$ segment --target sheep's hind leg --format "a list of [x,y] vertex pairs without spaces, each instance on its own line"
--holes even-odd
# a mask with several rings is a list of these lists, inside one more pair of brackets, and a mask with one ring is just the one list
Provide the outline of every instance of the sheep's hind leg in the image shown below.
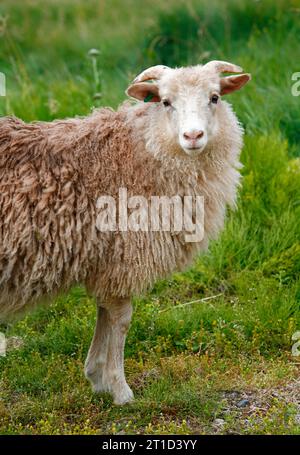
[[115,404],[123,404],[133,399],[133,394],[126,381],[124,371],[124,350],[126,335],[130,324],[132,313],[132,307],[130,299],[115,299],[108,302],[98,310],[97,322],[94,336],[86,362],[85,371],[87,377],[91,382],[95,391],[99,392],[104,391],[112,392]]

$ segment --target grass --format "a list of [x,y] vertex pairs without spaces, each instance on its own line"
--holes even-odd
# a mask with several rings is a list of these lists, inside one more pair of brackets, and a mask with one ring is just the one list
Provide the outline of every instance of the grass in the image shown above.
[[[49,307],[41,307],[15,324],[0,327],[11,342],[20,345],[0,359],[0,434],[97,434],[101,433],[192,434],[224,433],[229,434],[300,434],[299,359],[291,354],[293,333],[300,329],[300,98],[291,96],[292,74],[299,70],[300,1],[216,1],[170,1],[163,5],[157,0],[139,2],[132,0],[95,1],[45,0],[42,7],[37,1],[5,0],[0,4],[0,67],[7,80],[7,96],[0,99],[0,115],[14,114],[27,121],[87,114],[93,106],[109,105],[115,107],[124,99],[124,91],[129,80],[144,67],[156,63],[175,65],[195,63],[217,58],[236,62],[252,73],[253,79],[246,89],[229,97],[245,128],[245,146],[242,154],[243,182],[236,212],[229,213],[225,230],[206,255],[197,259],[192,269],[157,284],[148,294],[134,301],[135,313],[126,348],[126,367],[128,379],[136,394],[135,404],[122,408],[114,407],[109,396],[93,394],[83,375],[83,364],[92,335],[95,318],[94,304],[83,288],[75,288],[69,295],[61,296]],[[187,305],[182,304],[214,295],[220,295],[214,299]],[[87,53],[94,47],[101,54],[93,60]]]

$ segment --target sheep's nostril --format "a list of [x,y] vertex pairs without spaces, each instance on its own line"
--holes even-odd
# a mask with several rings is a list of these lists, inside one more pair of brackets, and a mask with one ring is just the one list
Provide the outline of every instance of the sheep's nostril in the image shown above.
[[187,140],[195,140],[199,139],[204,136],[204,131],[202,130],[196,130],[192,131],[183,133],[183,137]]

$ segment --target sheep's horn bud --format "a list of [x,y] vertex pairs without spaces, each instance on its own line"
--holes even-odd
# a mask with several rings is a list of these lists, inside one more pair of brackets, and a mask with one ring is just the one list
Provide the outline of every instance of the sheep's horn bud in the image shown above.
[[203,66],[203,68],[217,72],[224,72],[239,73],[243,71],[241,67],[231,63],[223,61],[214,60],[207,63]]
[[170,69],[169,67],[162,65],[157,65],[149,68],[145,70],[137,76],[136,77],[133,81],[133,83],[143,82],[144,81],[154,79],[152,80],[156,80],[160,78],[165,71]]

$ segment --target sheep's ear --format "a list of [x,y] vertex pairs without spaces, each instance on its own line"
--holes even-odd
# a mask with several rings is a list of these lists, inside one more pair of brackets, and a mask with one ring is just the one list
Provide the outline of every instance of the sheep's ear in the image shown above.
[[158,86],[154,83],[138,82],[140,83],[135,83],[129,86],[126,92],[127,95],[136,99],[141,100],[145,102],[159,102],[160,100]]
[[241,75],[236,75],[232,76],[224,77],[220,79],[220,91],[221,95],[228,94],[241,88],[250,80],[251,80],[251,75],[249,74],[239,74]]

